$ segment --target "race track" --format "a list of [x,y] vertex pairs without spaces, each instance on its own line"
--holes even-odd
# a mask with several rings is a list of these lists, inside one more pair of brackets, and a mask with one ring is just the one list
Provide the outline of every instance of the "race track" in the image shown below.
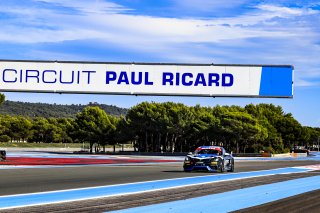
[[[207,175],[212,175],[212,173],[202,172],[198,172],[186,173],[182,171],[182,163],[176,163],[174,164],[160,164],[135,166],[79,166],[73,167],[43,168],[17,169],[1,170],[0,183],[1,186],[0,195],[7,195],[28,193],[48,191],[87,187],[119,184],[137,182],[155,180],[176,178]],[[243,161],[241,162],[236,162],[235,168],[236,166],[235,172],[244,172],[280,168],[293,166],[310,165],[310,161],[270,161],[261,163],[256,161]]]
[[[167,162],[135,163],[96,165],[48,166],[49,167],[0,167],[1,176],[0,177],[0,201],[11,195],[43,192],[100,186],[116,186],[120,184],[126,184],[139,182],[143,183],[147,181],[174,179],[179,178],[183,181],[185,177],[207,176],[209,178],[220,178],[223,174],[226,178],[231,174],[247,175],[252,174],[256,171],[270,170],[274,171],[278,168],[294,168],[300,166],[315,165],[320,163],[319,159],[305,160],[290,160],[286,159],[272,160],[236,160],[235,168],[235,173],[228,173],[222,174],[216,173],[196,172],[188,173],[182,172],[182,164],[181,159],[177,158]],[[113,210],[126,209],[130,207],[135,207],[150,204],[164,203],[174,201],[203,196],[210,194],[225,193],[235,190],[249,187],[260,186],[267,184],[273,184],[284,181],[297,180],[305,181],[303,178],[318,178],[320,170],[315,169],[314,170],[300,173],[283,172],[261,177],[259,175],[248,178],[247,176],[241,176],[241,180],[228,179],[223,182],[214,182],[210,183],[212,190],[198,190],[201,184],[194,186],[181,187],[177,189],[165,189],[154,192],[147,192],[135,194],[121,195],[126,202],[122,201],[115,205],[113,199],[122,200],[118,197],[109,197],[98,199],[91,199],[87,200],[38,206],[39,205],[19,208],[19,212],[50,212],[50,209],[59,212],[103,212]],[[308,197],[309,191],[298,195],[301,203],[309,197],[318,198],[320,191],[316,190]],[[15,208],[3,209],[4,212],[17,212]],[[314,209],[319,210],[320,206],[313,206],[308,209],[310,210]],[[280,203],[278,209],[284,208],[286,203]],[[263,204],[261,208],[268,208],[267,204]],[[293,199],[287,203],[293,202],[292,205],[296,205]],[[259,205],[251,211],[256,211]],[[245,208],[249,213],[251,208]]]

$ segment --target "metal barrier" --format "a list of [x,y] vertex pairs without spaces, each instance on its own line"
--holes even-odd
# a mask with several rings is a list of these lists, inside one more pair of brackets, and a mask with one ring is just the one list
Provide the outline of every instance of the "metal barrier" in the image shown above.
[[[114,153],[110,152],[106,153],[109,154],[113,154],[130,155],[135,155],[152,156],[185,156],[189,153],[187,152],[173,152],[175,153],[169,152],[162,152],[164,153],[158,152],[129,152],[131,151],[120,152],[122,151]],[[272,157],[272,153],[268,153],[266,152],[264,153],[233,153],[232,156],[237,157]]]
[[293,158],[300,157],[306,157],[309,155],[306,153],[292,153],[294,152],[290,153],[291,157],[295,157]]
[[233,153],[232,155],[235,157],[272,157],[272,153],[268,153],[266,152],[264,153]]

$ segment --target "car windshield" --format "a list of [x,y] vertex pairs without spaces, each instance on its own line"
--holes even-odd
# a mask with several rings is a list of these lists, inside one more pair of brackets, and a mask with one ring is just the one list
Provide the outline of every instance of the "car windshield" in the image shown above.
[[195,152],[196,156],[198,154],[213,154],[220,155],[220,151],[219,150],[209,149],[203,149],[199,150],[196,150]]

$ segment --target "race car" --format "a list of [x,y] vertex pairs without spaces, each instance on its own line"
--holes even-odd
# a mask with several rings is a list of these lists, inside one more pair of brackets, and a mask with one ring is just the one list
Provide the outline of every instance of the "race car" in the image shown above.
[[183,168],[185,172],[195,171],[196,170],[213,171],[222,172],[226,171],[230,172],[234,172],[234,159],[232,155],[226,152],[224,148],[219,146],[201,146],[196,149],[194,153],[189,153],[185,158]]
[[310,155],[310,151],[307,147],[303,146],[295,146],[290,149],[290,153],[307,153],[305,154]]

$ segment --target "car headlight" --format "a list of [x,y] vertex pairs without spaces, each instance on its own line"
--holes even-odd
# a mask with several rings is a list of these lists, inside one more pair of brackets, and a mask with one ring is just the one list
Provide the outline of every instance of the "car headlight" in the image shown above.
[[218,162],[219,160],[219,158],[213,158],[212,161]]

